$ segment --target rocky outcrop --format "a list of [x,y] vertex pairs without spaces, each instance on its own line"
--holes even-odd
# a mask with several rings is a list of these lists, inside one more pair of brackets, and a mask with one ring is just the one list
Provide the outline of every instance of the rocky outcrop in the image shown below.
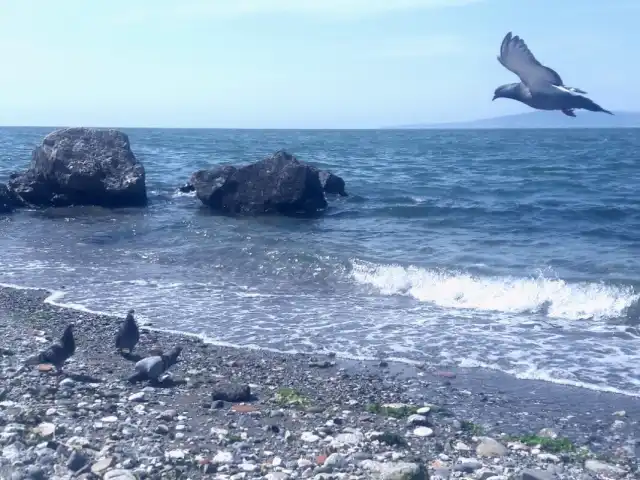
[[340,177],[328,171],[319,170],[319,177],[325,193],[330,194],[336,194],[342,196],[348,196],[345,189],[345,181]]
[[92,205],[110,208],[132,206],[144,206],[147,202],[144,167],[136,158],[131,150],[128,135],[116,130],[99,130],[87,128],[68,128],[55,131],[45,137],[42,144],[33,151],[31,164],[25,172],[12,175],[8,185],[9,189],[27,205],[39,207],[82,205]]
[[313,216],[327,207],[324,189],[319,177],[319,170],[300,161],[295,157],[284,151],[280,151],[258,162],[240,167],[230,166],[221,166],[199,171],[192,175],[190,183],[194,188],[197,196],[204,204],[216,211],[229,214],[273,214]]
[[19,200],[15,196],[11,190],[4,184],[0,184],[0,214],[11,213],[19,204]]
[[[329,171],[321,170],[313,166],[309,165],[309,168],[316,171],[318,175],[325,194],[333,194],[343,196],[348,196],[345,185],[345,181],[340,177]],[[194,182],[195,174],[193,175],[190,181],[179,187],[178,190],[183,193],[187,193],[194,192],[195,190]],[[289,155],[289,154],[281,150],[274,155]]]

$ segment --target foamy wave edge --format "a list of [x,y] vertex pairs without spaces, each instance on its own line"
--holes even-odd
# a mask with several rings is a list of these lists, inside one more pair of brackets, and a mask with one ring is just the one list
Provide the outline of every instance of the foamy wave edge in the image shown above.
[[[534,380],[587,389],[600,392],[617,394],[636,398],[640,398],[640,393],[628,391],[607,386],[603,386],[552,377],[542,372],[532,374],[502,369],[495,365],[462,359],[460,368],[479,368],[498,371],[522,380]],[[259,346],[254,344],[242,345],[221,341],[207,335],[171,329],[166,329],[145,325],[149,330],[158,332],[197,338],[206,343],[217,346],[256,351],[263,351],[286,355],[292,355],[303,353],[296,350],[282,350]],[[0,283],[0,288],[5,288],[17,290],[44,291],[50,294],[44,299],[44,303],[58,307],[95,315],[100,315],[119,318],[118,314],[88,309],[82,305],[71,303],[64,303],[60,301],[67,292],[38,287],[33,287],[14,284]],[[340,358],[357,361],[375,361],[380,359],[372,357],[354,355],[343,352],[333,352]],[[388,358],[388,361],[410,365],[418,365],[422,363],[396,356]]]
[[412,297],[421,302],[429,303],[442,308],[505,313],[543,313],[550,318],[573,321],[580,320],[617,318],[623,315],[628,308],[640,300],[640,294],[635,292],[632,287],[608,285],[604,283],[573,283],[557,278],[542,275],[527,277],[505,277],[477,276],[461,271],[430,269],[412,265],[378,264],[352,259],[351,277],[358,284],[372,287],[381,295],[403,295]]

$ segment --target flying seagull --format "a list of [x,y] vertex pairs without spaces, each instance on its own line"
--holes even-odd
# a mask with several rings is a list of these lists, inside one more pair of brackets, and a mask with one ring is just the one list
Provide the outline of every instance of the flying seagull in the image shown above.
[[559,110],[567,116],[575,117],[574,109],[583,109],[595,112],[602,112],[613,115],[613,113],[601,107],[585,96],[586,92],[578,88],[566,86],[557,72],[550,68],[541,64],[535,57],[521,38],[509,32],[503,39],[498,60],[504,67],[514,73],[520,78],[521,82],[502,85],[495,90],[493,100],[500,98],[507,98],[519,101],[535,109],[544,110]]
[[116,344],[116,349],[122,353],[123,350],[127,350],[129,354],[132,354],[135,347],[139,340],[139,330],[134,317],[135,310],[131,309],[128,312],[126,317],[116,335],[115,346]]

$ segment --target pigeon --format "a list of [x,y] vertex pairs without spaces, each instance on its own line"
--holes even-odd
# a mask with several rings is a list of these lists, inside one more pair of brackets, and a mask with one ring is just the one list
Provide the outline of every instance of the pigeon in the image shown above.
[[62,366],[75,352],[75,342],[73,334],[73,325],[67,325],[59,342],[53,344],[46,349],[35,356],[26,361],[30,364],[38,363],[43,364],[51,364],[56,368],[56,372],[59,376],[62,372]]
[[132,353],[139,340],[139,330],[133,315],[136,312],[132,309],[130,309],[117,334],[115,344],[118,351],[128,350],[129,355]]
[[585,96],[587,92],[578,88],[566,86],[557,72],[550,68],[541,64],[535,57],[521,38],[509,31],[503,39],[498,60],[504,67],[514,73],[520,78],[521,82],[502,85],[495,90],[493,99],[502,98],[517,100],[535,109],[544,110],[559,110],[567,116],[576,117],[574,109],[583,109],[595,112],[601,112],[613,115],[613,113],[603,108]]
[[136,372],[127,380],[132,383],[147,380],[157,382],[160,376],[172,366],[176,363],[179,356],[182,350],[182,347],[176,345],[169,353],[165,354],[146,357],[136,363],[134,368]]

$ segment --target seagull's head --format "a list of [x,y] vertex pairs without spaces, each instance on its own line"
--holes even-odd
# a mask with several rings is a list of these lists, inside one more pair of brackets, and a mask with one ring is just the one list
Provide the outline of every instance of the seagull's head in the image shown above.
[[502,85],[496,88],[494,92],[494,97],[493,95],[492,101],[494,101],[498,98],[504,98],[517,99],[518,95],[517,84],[505,84],[507,85]]

